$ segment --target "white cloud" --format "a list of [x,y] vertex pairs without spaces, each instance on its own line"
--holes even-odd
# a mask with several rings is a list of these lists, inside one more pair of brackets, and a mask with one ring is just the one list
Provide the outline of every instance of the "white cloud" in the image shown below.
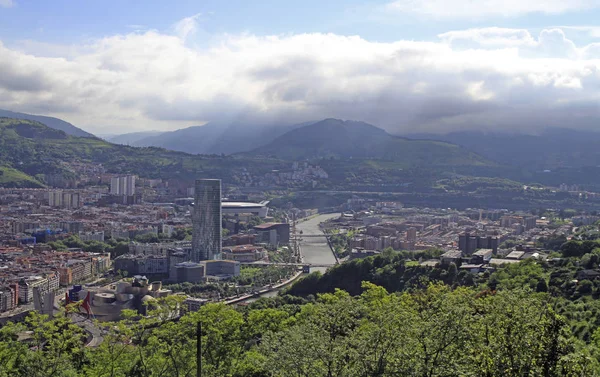
[[514,29],[490,27],[492,28],[478,28],[448,32],[437,35],[441,40],[454,48],[463,49],[489,49],[518,48],[519,54],[525,57],[550,58],[567,58],[571,59],[588,58],[592,56],[597,49],[592,45],[578,48],[573,41],[567,38],[563,30],[558,28],[546,29],[542,30],[536,40],[527,29]]
[[15,2],[12,0],[0,0],[0,7],[9,8],[15,5]]
[[180,38],[185,39],[189,36],[194,34],[198,29],[198,24],[199,20],[202,15],[200,12],[192,16],[184,18],[177,22],[173,27],[176,33]]
[[570,32],[576,32],[585,34],[593,38],[600,38],[600,26],[557,26],[556,28],[563,30],[566,30]]
[[[59,49],[64,55],[43,56],[31,43],[28,51],[0,46],[0,108],[58,116],[95,132],[123,132],[146,129],[172,129],[209,121],[274,122],[286,124],[327,117],[364,120],[394,131],[480,128],[485,127],[523,130],[555,125],[577,127],[597,127],[592,121],[600,116],[596,103],[600,98],[600,48],[595,45],[576,47],[559,29],[544,30],[536,40],[524,30],[487,29],[445,33],[440,42],[399,41],[391,43],[370,42],[359,37],[328,34],[304,34],[279,36],[225,35],[211,47],[199,49],[185,45],[185,33],[175,36],[152,31],[107,37],[85,45]],[[467,49],[455,47],[454,42],[469,37],[480,42]]]
[[600,7],[600,0],[535,0],[531,1],[523,0],[396,0],[386,5],[386,9],[394,11],[439,19],[464,18],[513,17],[534,13],[557,14],[574,11],[581,11]]
[[516,29],[506,28],[490,27],[488,28],[478,28],[448,32],[438,35],[439,38],[448,43],[474,42],[480,45],[489,46],[503,46],[507,47],[518,46],[531,46],[536,44],[536,42],[528,30],[524,29]]

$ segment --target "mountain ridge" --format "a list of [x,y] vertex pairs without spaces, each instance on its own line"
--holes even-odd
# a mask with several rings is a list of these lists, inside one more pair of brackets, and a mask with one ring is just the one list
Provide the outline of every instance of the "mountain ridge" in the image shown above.
[[229,124],[217,123],[211,123],[201,126],[193,126],[173,131],[169,131],[139,139],[129,145],[142,147],[153,146],[194,154],[233,154],[248,151],[267,144],[275,138],[290,130],[304,125],[311,122],[289,125],[269,125],[234,123]]
[[72,136],[95,138],[96,136],[75,126],[72,124],[61,119],[52,117],[22,113],[10,111],[8,110],[0,109],[0,117],[16,119],[20,119],[34,121],[39,122],[51,128],[63,131],[68,134]]
[[600,164],[600,151],[597,147],[600,143],[600,132],[575,130],[558,128],[549,128],[535,135],[503,132],[465,131],[456,131],[445,134],[423,133],[409,134],[404,136],[413,139],[425,139],[448,142],[460,145],[498,163],[515,167],[524,167],[535,170],[541,170],[561,168],[577,168],[589,166],[596,166]]
[[163,131],[141,131],[139,132],[134,132],[116,135],[113,135],[109,137],[103,138],[107,141],[112,143],[126,145],[134,145],[140,141],[146,139],[144,138],[152,137],[160,135],[164,133]]
[[329,118],[288,132],[280,136],[267,145],[246,153],[246,155],[275,157],[288,160],[330,158],[345,158],[378,159],[402,162],[406,162],[408,166],[424,166],[431,163],[441,166],[450,164],[467,165],[488,165],[492,163],[480,156],[454,144],[435,141],[409,139],[404,137],[394,136],[382,129],[364,122]]

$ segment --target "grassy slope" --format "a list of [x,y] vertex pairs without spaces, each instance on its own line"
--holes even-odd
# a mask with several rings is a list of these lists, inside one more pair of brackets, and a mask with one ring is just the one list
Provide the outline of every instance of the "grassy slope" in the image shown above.
[[30,188],[32,187],[37,188],[45,186],[40,182],[34,178],[18,170],[12,168],[0,166],[0,187],[16,187],[14,188],[26,187]]

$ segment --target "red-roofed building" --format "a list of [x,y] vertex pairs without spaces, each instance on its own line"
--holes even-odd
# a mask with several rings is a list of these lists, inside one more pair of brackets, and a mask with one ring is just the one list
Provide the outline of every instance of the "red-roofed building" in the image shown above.
[[238,245],[236,246],[227,247],[222,249],[223,259],[228,260],[232,260],[242,262],[252,262],[266,258],[266,253],[264,248],[256,246],[250,245]]

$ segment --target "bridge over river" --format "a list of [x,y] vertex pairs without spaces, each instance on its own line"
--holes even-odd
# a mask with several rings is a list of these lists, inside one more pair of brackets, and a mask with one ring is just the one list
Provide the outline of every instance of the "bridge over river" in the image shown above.
[[[309,266],[311,271],[319,271],[324,272],[330,267],[338,263],[328,243],[327,239],[319,227],[319,224],[332,218],[336,218],[340,216],[339,214],[323,214],[314,217],[308,220],[296,222],[296,233],[302,258],[302,262],[288,265]],[[239,300],[241,302],[249,303],[254,301],[261,297],[275,297],[278,293],[279,289],[275,289],[247,299]]]
[[305,221],[301,221],[296,224],[296,234],[299,239],[299,245],[301,254],[303,258],[302,263],[307,265],[311,265],[311,271],[315,270],[319,270],[323,272],[330,266],[337,264],[337,260],[329,246],[327,239],[319,227],[319,224],[333,218],[339,217],[339,214],[322,214]]

